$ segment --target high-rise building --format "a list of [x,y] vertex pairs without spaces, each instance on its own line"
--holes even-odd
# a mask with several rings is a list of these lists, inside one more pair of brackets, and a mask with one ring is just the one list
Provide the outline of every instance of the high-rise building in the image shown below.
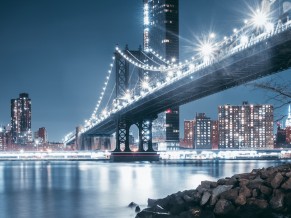
[[[175,62],[179,62],[179,0],[143,0],[144,6],[144,49],[146,52],[152,49],[161,55],[168,60]],[[158,118],[153,124],[153,141],[158,142],[164,141],[168,143],[172,146],[179,143],[179,106],[174,108],[170,108],[167,113],[161,113]],[[164,75],[160,74],[155,76],[159,79],[163,79]],[[160,131],[166,131],[165,134]]]
[[6,150],[6,141],[5,132],[5,128],[2,126],[0,126],[0,151],[2,151]]
[[218,121],[217,120],[213,120],[212,123],[211,131],[211,135],[212,149],[218,149],[219,139],[218,125]]
[[17,99],[11,99],[11,131],[13,139],[16,143],[25,143],[29,141],[32,141],[31,124],[31,99],[30,99],[28,94],[26,93],[21,93]]
[[228,105],[220,106],[218,108],[219,147],[221,149],[270,149],[274,147],[273,136],[273,105],[254,105],[244,102],[243,105],[237,106]]
[[289,104],[288,110],[288,114],[287,118],[285,122],[286,132],[286,143],[290,145],[291,143],[291,107]]
[[184,123],[184,141],[185,145],[189,148],[193,148],[194,142],[194,130],[195,120],[185,120]]
[[196,122],[194,128],[194,132],[195,136],[194,143],[195,149],[212,149],[211,133],[212,131],[212,122],[210,118],[208,117],[206,117],[205,113],[198,113],[195,120]]

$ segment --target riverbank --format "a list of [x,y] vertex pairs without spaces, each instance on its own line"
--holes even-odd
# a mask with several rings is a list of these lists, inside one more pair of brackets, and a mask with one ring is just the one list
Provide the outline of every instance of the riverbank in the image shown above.
[[291,218],[291,163],[284,165],[253,170],[249,173],[238,174],[215,181],[203,181],[196,189],[180,192],[170,195],[165,198],[156,200],[148,199],[148,207],[136,215],[136,218],[157,218],[162,217],[168,218],[213,217],[274,217]]

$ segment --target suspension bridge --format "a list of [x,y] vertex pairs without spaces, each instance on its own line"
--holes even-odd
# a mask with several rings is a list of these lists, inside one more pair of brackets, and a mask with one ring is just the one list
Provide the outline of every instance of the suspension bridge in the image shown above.
[[[158,114],[172,107],[179,106],[215,93],[288,69],[291,65],[291,22],[287,16],[283,19],[272,20],[262,11],[257,10],[250,21],[246,21],[240,29],[234,29],[233,34],[220,40],[216,39],[215,35],[211,34],[201,41],[196,54],[188,60],[178,63],[174,60],[166,60],[156,52],[151,49],[145,50],[130,50],[127,46],[123,49],[116,47],[110,68],[106,77],[103,88],[96,106],[91,116],[77,133],[71,132],[64,138],[64,143],[71,143],[78,140],[81,148],[91,143],[92,137],[107,137],[116,133],[116,147],[111,156],[117,160],[123,157],[128,156],[134,160],[146,159],[155,160],[159,157],[153,149],[152,140],[152,124]],[[129,143],[129,130],[132,125],[137,125],[139,138],[137,153],[130,150]]]

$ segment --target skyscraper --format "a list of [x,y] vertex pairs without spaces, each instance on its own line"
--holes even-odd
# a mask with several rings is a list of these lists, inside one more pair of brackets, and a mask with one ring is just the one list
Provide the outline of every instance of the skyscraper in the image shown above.
[[11,99],[11,131],[14,142],[26,143],[28,141],[32,140],[31,137],[31,99],[30,99],[28,94],[26,93],[21,93],[17,99]]
[[[179,0],[143,0],[144,6],[144,49],[146,52],[152,49],[161,55],[168,60],[175,62],[179,62]],[[153,141],[164,141],[171,144],[170,146],[172,146],[179,143],[179,107],[178,107],[168,109],[166,113],[160,114],[157,120],[153,125]],[[164,75],[160,74],[155,76],[162,80]],[[166,133],[161,133],[161,131],[166,131]]]
[[269,105],[253,105],[243,101],[243,105],[238,106],[226,105],[218,107],[219,146],[220,149],[270,149],[274,147],[273,138],[273,106]]
[[208,117],[206,117],[205,113],[200,113],[196,115],[196,122],[194,128],[194,132],[195,136],[194,143],[195,149],[212,149],[212,142],[211,138],[212,126],[212,122],[210,118]]

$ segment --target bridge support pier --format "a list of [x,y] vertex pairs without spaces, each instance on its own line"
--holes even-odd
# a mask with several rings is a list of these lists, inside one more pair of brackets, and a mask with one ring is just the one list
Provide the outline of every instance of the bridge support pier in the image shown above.
[[[119,117],[117,121],[116,136],[116,149],[112,152],[111,157],[111,161],[116,162],[120,162],[143,161],[159,161],[159,156],[156,151],[154,151],[152,144],[152,126],[153,118],[147,119],[142,119],[135,123],[128,119],[122,118]],[[129,143],[129,129],[132,124],[136,124],[138,128],[139,132],[139,138],[138,151],[136,152],[130,150]]]

